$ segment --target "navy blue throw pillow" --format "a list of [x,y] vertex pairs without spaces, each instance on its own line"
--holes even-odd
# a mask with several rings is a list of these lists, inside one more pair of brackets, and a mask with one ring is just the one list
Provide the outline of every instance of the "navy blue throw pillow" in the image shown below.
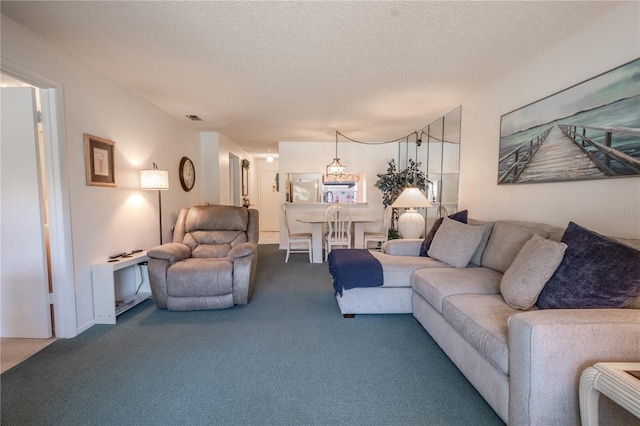
[[[419,255],[423,257],[429,257],[427,253],[430,247],[434,237],[437,231],[443,222],[443,218],[438,218],[435,222],[429,232],[426,236],[421,246]],[[468,216],[468,210],[463,210],[448,216],[451,219],[458,221],[462,223],[467,224]]]
[[570,222],[561,240],[568,246],[561,264],[540,293],[537,304],[540,309],[587,308],[622,308],[631,302],[640,292],[640,251]]

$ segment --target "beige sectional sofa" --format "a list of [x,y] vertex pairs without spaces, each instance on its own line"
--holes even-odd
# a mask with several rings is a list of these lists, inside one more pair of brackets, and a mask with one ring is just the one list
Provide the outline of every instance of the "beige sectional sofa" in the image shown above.
[[[539,309],[536,305],[526,310],[515,309],[508,304],[501,293],[502,278],[526,242],[535,234],[554,241],[560,241],[565,229],[532,222],[502,221],[492,223],[469,220],[469,224],[490,228],[468,266],[455,268],[434,258],[418,256],[423,240],[395,240],[385,243],[382,253],[373,253],[383,266],[384,286],[349,289],[336,296],[342,314],[385,313],[411,313],[432,337],[503,420],[510,425],[580,425],[578,390],[580,375],[584,369],[597,362],[608,361],[640,361],[640,312],[637,297],[630,307],[610,309]],[[601,398],[601,425],[640,424],[639,420],[605,398]],[[640,248],[640,240],[624,240],[625,244]]]

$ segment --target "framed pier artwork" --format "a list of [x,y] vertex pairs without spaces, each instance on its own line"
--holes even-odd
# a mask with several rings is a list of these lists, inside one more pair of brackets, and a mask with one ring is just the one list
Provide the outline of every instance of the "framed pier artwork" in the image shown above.
[[636,176],[640,176],[640,58],[511,112],[502,116],[499,151],[498,184],[550,182]]

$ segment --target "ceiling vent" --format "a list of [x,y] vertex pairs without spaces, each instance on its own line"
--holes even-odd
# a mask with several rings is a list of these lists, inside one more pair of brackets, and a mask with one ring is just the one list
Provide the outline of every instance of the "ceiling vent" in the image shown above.
[[202,119],[196,115],[186,115],[186,117],[193,121],[202,121]]

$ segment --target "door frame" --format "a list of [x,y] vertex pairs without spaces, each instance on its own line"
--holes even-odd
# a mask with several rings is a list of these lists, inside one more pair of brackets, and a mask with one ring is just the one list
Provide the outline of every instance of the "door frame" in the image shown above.
[[73,246],[71,228],[70,190],[67,169],[66,136],[65,127],[63,85],[12,61],[2,57],[0,64],[0,72],[39,88],[41,95],[44,142],[45,183],[47,187],[47,205],[48,209],[51,255],[51,271],[54,292],[52,296],[54,307],[54,318],[57,338],[72,338],[78,335],[75,296],[75,284]]
[[229,205],[238,206],[242,206],[242,195],[240,177],[240,157],[230,152],[229,155]]

